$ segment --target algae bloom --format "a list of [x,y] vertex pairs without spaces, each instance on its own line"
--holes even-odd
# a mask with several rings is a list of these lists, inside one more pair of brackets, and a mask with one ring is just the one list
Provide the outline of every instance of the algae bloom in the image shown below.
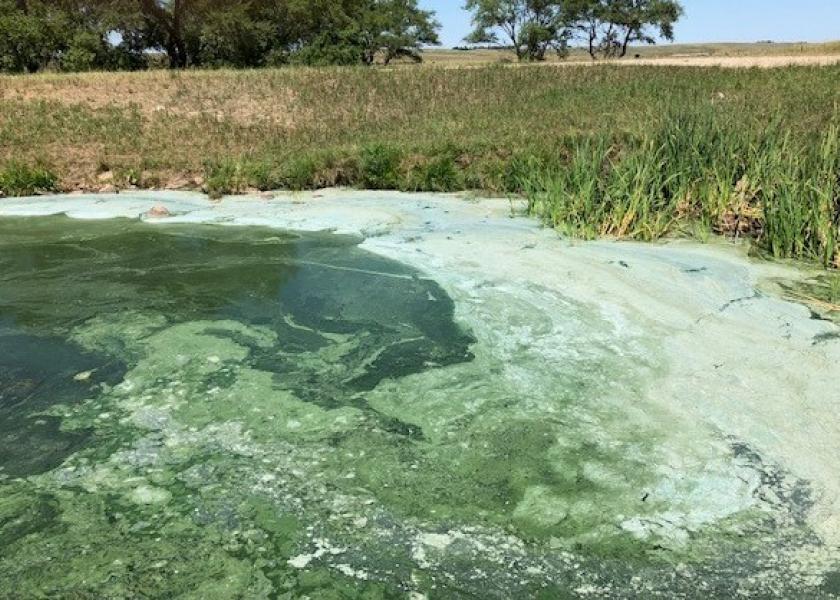
[[[527,220],[513,222],[484,205],[437,198],[373,199],[359,206],[357,235],[322,233],[324,214],[347,209],[334,199],[299,210],[286,198],[268,206],[248,199],[251,221],[238,220],[196,197],[163,197],[172,213],[154,225],[138,219],[76,220],[63,216],[20,216],[0,218],[0,562],[1,598],[511,598],[792,597],[835,598],[838,593],[837,527],[830,478],[821,479],[819,460],[800,464],[796,436],[777,424],[787,417],[770,389],[766,415],[718,410],[727,396],[750,399],[762,384],[736,360],[748,329],[704,365],[688,344],[680,346],[681,327],[713,330],[733,311],[761,310],[787,321],[780,344],[827,336],[833,325],[808,318],[807,311],[757,290],[739,258],[688,248],[667,251],[592,246],[573,256]],[[631,302],[611,304],[619,285],[651,291],[627,273],[642,264],[648,273],[676,273],[670,287],[715,290],[732,303],[710,300],[710,311],[651,297],[658,323]],[[142,214],[150,198],[122,197],[108,216]],[[9,212],[56,213],[58,201],[10,205]],[[807,346],[816,367],[835,355],[835,344]],[[814,437],[831,445],[836,422],[829,419]],[[727,373],[733,380],[708,383],[700,372]],[[799,386],[804,403],[816,402],[813,390]],[[697,370],[674,363],[673,356],[690,358]],[[489,231],[481,248],[475,230]],[[771,353],[751,367],[773,363]]]

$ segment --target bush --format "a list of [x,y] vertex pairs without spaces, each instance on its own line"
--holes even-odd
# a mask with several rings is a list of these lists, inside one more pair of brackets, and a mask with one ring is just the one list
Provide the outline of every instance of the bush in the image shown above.
[[7,196],[25,196],[58,191],[58,179],[50,170],[42,166],[30,166],[17,162],[9,162],[0,169],[0,192]]
[[400,185],[400,170],[401,154],[399,150],[382,144],[375,144],[362,149],[359,165],[361,186],[373,189],[398,189]]
[[452,155],[448,154],[443,154],[415,167],[410,175],[410,187],[416,191],[447,192],[457,191],[463,188],[464,177]]
[[284,164],[281,171],[281,182],[282,186],[291,190],[296,191],[308,189],[313,189],[321,186],[320,181],[324,167],[323,163],[311,155],[305,154],[289,158]]
[[341,65],[345,66],[362,64],[364,57],[364,49],[354,32],[327,30],[319,33],[308,43],[296,51],[292,53],[290,59],[293,64],[312,66],[320,66]]
[[108,67],[108,50],[101,37],[92,32],[84,31],[76,34],[73,38],[68,49],[62,56],[60,60],[61,71],[82,72]]
[[226,159],[222,160],[205,162],[205,191],[212,199],[218,199],[225,195],[242,192],[248,185],[248,178],[241,161],[237,161]]

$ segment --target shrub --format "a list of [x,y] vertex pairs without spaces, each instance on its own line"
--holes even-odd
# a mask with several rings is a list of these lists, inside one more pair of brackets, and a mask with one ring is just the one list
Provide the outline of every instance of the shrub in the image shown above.
[[71,41],[68,49],[61,56],[60,64],[62,71],[77,72],[83,72],[107,67],[107,49],[102,38],[93,32],[83,31],[76,34]]
[[228,159],[218,160],[205,163],[205,189],[207,194],[214,199],[218,199],[225,195],[242,192],[248,185],[248,180],[242,162]]
[[447,192],[462,190],[464,178],[455,161],[454,157],[449,154],[444,154],[435,157],[414,167],[411,173],[409,186],[416,191]]
[[307,154],[292,156],[283,164],[281,172],[281,181],[284,187],[294,191],[317,188],[322,186],[321,180],[324,167],[323,163],[314,156]]
[[9,162],[0,169],[0,192],[8,196],[24,196],[57,191],[58,185],[58,179],[48,168],[38,165],[33,167],[19,162]]
[[362,149],[359,164],[360,174],[359,172],[360,185],[372,189],[396,189],[400,187],[400,170],[401,154],[399,150],[382,144],[375,144]]

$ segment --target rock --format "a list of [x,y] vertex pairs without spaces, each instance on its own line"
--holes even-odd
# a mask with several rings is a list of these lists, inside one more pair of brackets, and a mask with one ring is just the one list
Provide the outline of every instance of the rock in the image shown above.
[[115,185],[111,184],[106,184],[108,185],[101,186],[98,191],[100,193],[110,194],[114,194],[119,193],[118,189]]
[[114,178],[113,172],[109,170],[110,171],[105,171],[101,173],[97,176],[98,181],[104,183],[112,182]]
[[144,214],[146,218],[165,218],[171,216],[171,213],[165,205],[157,204]]

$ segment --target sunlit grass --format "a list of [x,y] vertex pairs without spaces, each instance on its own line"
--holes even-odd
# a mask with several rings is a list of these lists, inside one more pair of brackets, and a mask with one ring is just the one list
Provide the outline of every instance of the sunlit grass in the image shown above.
[[[0,164],[41,168],[58,176],[53,185],[67,189],[101,189],[103,185],[152,187],[201,185],[214,196],[256,189],[303,189],[339,185],[384,189],[447,191],[474,189],[487,194],[527,194],[533,212],[568,234],[585,237],[605,235],[648,240],[672,234],[706,237],[712,233],[754,237],[774,256],[806,258],[828,265],[838,261],[838,119],[840,67],[790,67],[771,71],[664,67],[568,67],[510,68],[498,66],[456,70],[430,67],[381,70],[346,68],[0,77]],[[5,184],[7,195],[39,187]]]
[[57,177],[48,169],[40,165],[30,165],[15,161],[9,161],[0,168],[0,192],[5,195],[14,196],[22,196],[55,191],[57,187]]
[[816,138],[798,138],[779,123],[757,131],[720,121],[713,113],[671,116],[657,129],[635,141],[617,145],[606,135],[583,140],[568,159],[548,169],[538,167],[521,179],[531,212],[544,218],[549,224],[572,235],[587,238],[606,235],[624,238],[651,240],[667,235],[710,230],[724,235],[753,237],[777,258],[804,258],[835,267],[840,259],[840,140],[836,123],[828,126]]

